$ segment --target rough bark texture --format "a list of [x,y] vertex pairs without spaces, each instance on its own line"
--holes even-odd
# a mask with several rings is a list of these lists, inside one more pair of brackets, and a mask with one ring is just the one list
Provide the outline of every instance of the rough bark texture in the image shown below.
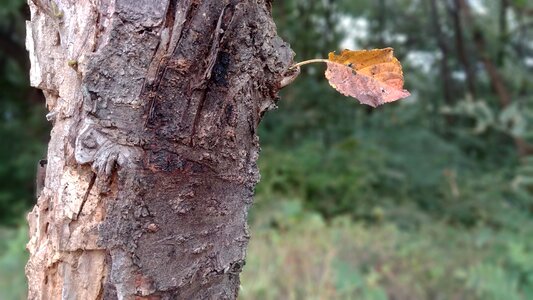
[[259,175],[256,163],[259,147],[256,129],[263,113],[274,106],[283,75],[292,62],[293,52],[277,35],[271,17],[269,0],[83,0],[30,0],[31,20],[27,24],[27,46],[32,64],[31,83],[44,91],[50,111],[47,117],[54,123],[49,146],[44,187],[38,196],[38,202],[29,216],[31,238],[28,246],[31,256],[26,268],[29,284],[29,299],[235,299],[238,293],[240,273],[245,261],[245,252],[249,237],[246,221],[247,213]]

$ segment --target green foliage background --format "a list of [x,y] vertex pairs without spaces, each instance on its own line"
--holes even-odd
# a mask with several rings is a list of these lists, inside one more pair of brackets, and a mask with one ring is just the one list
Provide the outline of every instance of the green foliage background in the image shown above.
[[[278,110],[268,113],[261,126],[260,135],[263,149],[260,161],[262,180],[257,188],[256,202],[251,214],[252,239],[242,279],[241,299],[533,299],[533,155],[519,152],[515,144],[517,139],[533,145],[533,84],[529,76],[533,68],[533,4],[518,0],[469,0],[470,18],[464,7],[454,6],[464,1],[434,1],[436,10],[432,11],[431,0],[323,0],[286,0],[274,2],[274,14],[279,32],[295,51],[297,61],[320,57],[347,44],[362,48],[394,47],[404,67],[406,86],[413,94],[410,98],[372,110],[336,93],[322,77],[323,66],[306,66],[295,83],[282,91]],[[43,157],[50,127],[45,120],[44,102],[37,92],[28,88],[28,61],[23,50],[25,6],[22,0],[4,0],[0,5],[0,179],[0,283],[1,299],[23,299],[25,289],[23,268],[27,255],[24,250],[27,234],[23,216],[34,202],[33,181],[37,161]],[[486,67],[486,59],[494,65],[511,99],[511,105],[503,106]],[[468,85],[464,56],[472,67],[473,92]],[[463,50],[457,46],[458,32],[463,36]],[[460,30],[456,26],[455,15],[462,21]],[[484,41],[483,49],[477,43],[481,34]]]

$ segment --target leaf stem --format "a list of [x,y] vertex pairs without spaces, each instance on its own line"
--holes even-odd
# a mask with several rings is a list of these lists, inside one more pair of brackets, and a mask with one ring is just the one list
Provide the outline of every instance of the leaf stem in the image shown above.
[[314,63],[325,63],[330,62],[329,60],[325,59],[310,59],[312,60],[308,60],[297,63],[290,67],[290,69],[293,69],[299,67],[303,65]]

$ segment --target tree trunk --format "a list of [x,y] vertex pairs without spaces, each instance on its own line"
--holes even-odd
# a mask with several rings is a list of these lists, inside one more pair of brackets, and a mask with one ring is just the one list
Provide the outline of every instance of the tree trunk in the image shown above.
[[255,185],[259,178],[256,162],[259,150],[256,129],[263,113],[274,106],[283,75],[292,62],[293,52],[277,35],[270,13],[270,0],[247,1],[243,0],[104,0],[98,1],[30,0],[31,20],[27,24],[27,45],[31,60],[31,84],[44,91],[50,112],[47,116],[54,124],[49,145],[46,179],[36,205],[28,217],[31,237],[28,247],[31,255],[26,268],[29,284],[29,299],[236,299],[239,287],[239,274],[245,262],[245,252],[249,237],[246,221]]
[[[512,104],[512,99],[511,94],[507,87],[504,79],[499,70],[490,57],[489,53],[486,46],[484,34],[480,28],[474,24],[470,24],[473,32],[473,38],[476,49],[483,65],[489,77],[493,89],[499,100],[501,108],[505,108]],[[533,154],[533,147],[526,140],[521,137],[513,136],[514,141],[519,157],[523,158]],[[464,0],[456,0],[459,9],[463,11],[466,19],[471,21],[473,18],[468,2]]]
[[465,43],[464,34],[464,28],[462,20],[461,11],[462,7],[461,0],[454,0],[453,3],[451,2],[448,3],[449,11],[452,17],[454,26],[455,40],[455,45],[458,57],[460,61],[463,66],[466,76],[467,88],[468,93],[475,99],[477,95],[475,81],[476,83],[476,74],[472,64],[469,58],[469,55],[467,47]]
[[[440,71],[441,71],[443,94],[446,105],[453,106],[455,102],[452,92],[452,82],[451,73],[449,65],[449,61],[450,53],[448,46],[448,42],[444,33],[442,30],[442,25],[440,20],[438,4],[435,0],[431,0],[429,4],[430,4],[430,15],[431,21],[437,42],[439,48],[442,54]],[[450,126],[453,122],[453,116],[449,115],[445,118]]]

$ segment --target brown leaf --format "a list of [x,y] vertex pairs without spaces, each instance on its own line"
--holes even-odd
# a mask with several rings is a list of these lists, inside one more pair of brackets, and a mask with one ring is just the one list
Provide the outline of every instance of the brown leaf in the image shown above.
[[410,95],[408,91],[403,89],[403,75],[401,65],[398,60],[394,57],[392,48],[379,49],[356,51],[345,50],[339,55],[330,52],[325,75],[331,86],[344,95],[353,97],[357,99],[362,103],[375,107],[382,104],[395,101],[406,97]]

